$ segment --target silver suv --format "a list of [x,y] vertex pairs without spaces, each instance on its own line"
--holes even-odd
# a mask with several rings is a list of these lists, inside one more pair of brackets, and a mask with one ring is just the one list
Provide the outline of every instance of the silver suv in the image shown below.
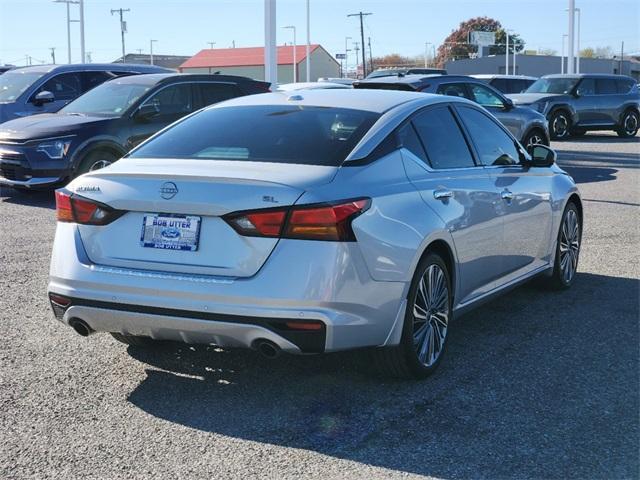
[[622,137],[632,137],[637,134],[640,123],[640,93],[635,79],[620,75],[598,74],[566,75],[546,75],[531,85],[524,93],[507,95],[515,104],[528,106],[545,115],[549,121],[550,134],[553,139],[566,139],[571,135],[578,136],[583,135],[589,130],[614,130]]
[[354,88],[413,91],[438,94],[465,98],[481,105],[489,111],[528,149],[535,144],[549,145],[549,135],[547,122],[543,115],[529,108],[517,106],[508,98],[494,88],[482,81],[468,76],[454,75],[406,75],[362,80],[353,84]]

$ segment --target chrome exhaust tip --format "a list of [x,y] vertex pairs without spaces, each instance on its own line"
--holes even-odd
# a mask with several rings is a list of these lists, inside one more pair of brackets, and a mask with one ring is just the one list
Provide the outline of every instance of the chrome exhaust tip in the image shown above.
[[69,325],[80,335],[84,337],[91,335],[94,331],[86,322],[80,319],[74,318],[69,321]]
[[274,359],[278,357],[281,353],[281,349],[278,345],[271,341],[266,339],[259,339],[253,342],[253,348],[259,352],[263,357],[270,359]]

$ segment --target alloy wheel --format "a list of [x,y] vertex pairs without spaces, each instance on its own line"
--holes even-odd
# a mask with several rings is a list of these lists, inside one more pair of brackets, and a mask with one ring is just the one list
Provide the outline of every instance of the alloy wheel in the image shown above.
[[624,120],[624,129],[626,134],[630,135],[634,135],[638,128],[638,118],[632,113],[628,113]]
[[414,347],[420,363],[427,367],[434,365],[440,356],[443,350],[447,333],[449,318],[449,307],[450,303],[448,282],[443,271],[438,265],[432,264],[425,271],[419,283],[413,305],[413,339]]
[[112,162],[108,160],[99,160],[95,162],[90,166],[89,171],[93,171],[101,169],[111,164]]
[[568,121],[565,115],[559,113],[553,120],[552,128],[556,137],[561,138],[565,137],[568,132]]
[[567,285],[572,279],[577,269],[578,259],[580,247],[580,228],[578,218],[575,210],[569,208],[563,222],[560,239],[560,266],[562,273],[562,278]]
[[538,134],[534,134],[529,137],[528,140],[526,147],[528,148],[538,144],[542,144],[544,143],[542,137]]

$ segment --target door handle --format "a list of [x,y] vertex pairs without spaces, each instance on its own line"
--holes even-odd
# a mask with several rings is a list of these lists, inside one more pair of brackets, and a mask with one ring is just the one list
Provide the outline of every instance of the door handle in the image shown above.
[[505,189],[505,190],[501,192],[501,197],[503,200],[510,201],[512,200],[514,195],[513,194],[511,191]]
[[437,190],[435,191],[434,191],[433,195],[436,200],[445,200],[449,198],[453,197],[453,192],[449,190]]

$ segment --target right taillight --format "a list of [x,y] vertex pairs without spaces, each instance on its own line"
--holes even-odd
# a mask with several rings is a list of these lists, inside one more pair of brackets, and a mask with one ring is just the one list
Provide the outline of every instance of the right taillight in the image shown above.
[[298,239],[336,241],[356,241],[351,225],[352,221],[369,208],[371,200],[366,198],[321,204],[297,206],[288,208],[259,210],[234,213],[226,216],[225,220],[240,234],[246,236],[275,237]]
[[106,225],[121,216],[125,212],[115,210],[108,206],[103,204],[77,195],[63,189],[55,191],[57,220],[61,222],[68,222],[89,225]]

